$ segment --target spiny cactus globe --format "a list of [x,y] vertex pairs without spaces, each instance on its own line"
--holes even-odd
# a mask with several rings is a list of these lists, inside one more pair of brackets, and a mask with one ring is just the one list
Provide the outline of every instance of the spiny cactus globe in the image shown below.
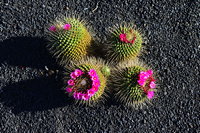
[[140,63],[134,62],[128,62],[130,63],[125,62],[127,63],[122,63],[113,71],[112,78],[112,88],[114,88],[115,96],[116,100],[129,106],[137,107],[141,107],[141,105],[145,104],[151,99],[154,97],[154,92],[156,91],[155,87],[156,88],[155,80],[153,75],[153,71],[152,69],[148,69],[145,67]]
[[109,44],[105,51],[107,51],[107,57],[109,60],[116,61],[118,62],[132,59],[137,56],[140,52],[142,47],[142,42],[143,42],[141,34],[138,30],[135,29],[133,25],[120,25],[122,26],[117,26],[111,29]]
[[107,68],[105,69],[109,69],[106,65],[101,59],[91,58],[86,58],[86,59],[78,61],[79,62],[73,63],[68,67],[68,66],[65,67],[66,71],[66,72],[64,75],[64,88],[69,95],[70,96],[72,96],[77,103],[82,103],[88,105],[93,105],[99,101],[102,101],[103,99],[103,94],[105,97],[105,90],[107,79],[106,75],[108,74],[104,75],[105,67]]
[[72,17],[73,18],[67,17],[66,17],[61,20],[59,20],[55,22],[52,24],[51,25],[48,30],[48,38],[49,42],[48,47],[49,51],[59,60],[60,64],[64,64],[69,62],[70,61],[74,60],[75,61],[80,59],[84,57],[88,54],[88,52],[90,45],[91,40],[91,36],[86,27],[84,22],[76,18]]

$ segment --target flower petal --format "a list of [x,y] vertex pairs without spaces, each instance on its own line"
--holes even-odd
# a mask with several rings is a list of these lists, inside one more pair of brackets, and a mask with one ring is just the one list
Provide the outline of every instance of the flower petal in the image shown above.
[[55,31],[54,32],[56,31],[56,27],[53,25],[49,27],[50,32],[51,31]]
[[65,90],[69,93],[72,92],[72,88],[68,88]]
[[70,24],[65,24],[63,27],[63,29],[68,30],[70,30],[71,26]]
[[82,97],[83,100],[89,100],[90,96],[86,94],[83,94]]
[[77,76],[76,76],[74,72],[73,71],[70,75],[70,76],[72,79],[76,79]]
[[148,99],[152,99],[154,96],[154,91],[148,91],[147,96]]
[[72,86],[75,85],[74,80],[70,79],[69,81],[68,79],[68,85]]
[[78,77],[82,75],[83,73],[83,71],[79,69],[75,69],[74,74]]
[[156,85],[154,81],[151,81],[149,85],[150,88],[156,88]]

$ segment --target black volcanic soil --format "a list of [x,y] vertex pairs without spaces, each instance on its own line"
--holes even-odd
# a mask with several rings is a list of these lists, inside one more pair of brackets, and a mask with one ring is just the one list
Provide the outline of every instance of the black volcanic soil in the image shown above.
[[[155,0],[111,0],[107,1],[87,0],[58,0],[56,3],[51,0],[4,0],[0,2],[0,8],[1,12],[0,17],[0,133],[63,133],[70,132],[79,133],[86,132],[91,133],[95,132],[100,133],[109,133],[126,132],[131,133],[135,132],[148,133],[169,133],[173,132],[180,133],[195,133],[200,132],[200,29],[200,0],[190,0],[178,2],[173,0],[168,0],[163,2],[159,2]],[[114,100],[110,99],[104,104],[98,105],[94,107],[85,107],[74,105],[60,89],[61,87],[60,80],[52,76],[46,77],[39,74],[46,66],[50,69],[57,69],[58,66],[53,58],[48,53],[45,47],[46,41],[44,36],[44,30],[48,23],[60,14],[76,14],[87,21],[93,28],[94,37],[106,45],[106,39],[107,29],[115,24],[119,24],[123,22],[134,22],[144,35],[145,39],[144,44],[146,51],[140,58],[144,62],[153,67],[158,74],[159,85],[158,98],[153,100],[151,105],[139,110],[129,108],[116,103]]]

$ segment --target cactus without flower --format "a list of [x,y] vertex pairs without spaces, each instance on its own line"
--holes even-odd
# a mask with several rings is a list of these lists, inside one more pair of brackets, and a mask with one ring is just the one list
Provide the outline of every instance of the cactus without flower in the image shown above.
[[122,25],[124,26],[117,26],[111,30],[110,40],[109,45],[106,49],[105,51],[107,51],[107,58],[110,60],[119,62],[122,61],[129,60],[139,55],[140,52],[142,47],[142,41],[143,43],[142,37],[139,31],[134,28],[135,27],[130,25],[128,26]]
[[77,103],[82,103],[88,105],[93,105],[93,104],[103,100],[103,94],[105,97],[105,91],[106,83],[107,77],[106,79],[107,73],[105,76],[103,72],[105,68],[109,71],[109,69],[102,60],[93,58],[86,58],[88,59],[81,60],[75,63],[73,63],[69,66],[71,67],[66,66],[66,72],[64,75],[64,88],[69,95],[69,96],[73,96],[73,97]]
[[85,22],[78,20],[80,19],[72,18],[67,18],[67,17],[54,23],[49,27],[48,32],[48,38],[49,42],[48,47],[49,51],[60,61],[60,64],[64,64],[67,63],[72,60],[78,60],[84,57],[88,54],[88,52],[90,45],[91,40],[91,36],[86,27],[85,26]]
[[148,69],[141,64],[136,61],[135,62],[123,63],[119,64],[119,66],[113,71],[112,80],[112,88],[114,88],[115,96],[116,100],[129,106],[138,107],[144,104],[154,97],[154,92],[156,91],[155,87],[156,88],[155,80],[153,75],[153,71],[150,69]]

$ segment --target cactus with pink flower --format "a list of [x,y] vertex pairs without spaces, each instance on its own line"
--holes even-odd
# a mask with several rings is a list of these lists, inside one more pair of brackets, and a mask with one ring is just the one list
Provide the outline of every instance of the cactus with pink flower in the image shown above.
[[114,91],[116,100],[129,106],[139,107],[138,106],[138,105],[142,105],[146,103],[155,97],[156,87],[156,82],[154,74],[152,69],[149,69],[136,61],[137,62],[130,62],[126,64],[124,63],[122,63],[116,68],[111,76],[112,77],[111,81],[111,87],[114,88],[115,92]]
[[91,42],[92,37],[91,36],[87,27],[85,26],[85,22],[76,18],[72,18],[64,17],[58,21],[56,21],[49,26],[47,32],[47,38],[49,42],[47,47],[52,55],[56,58],[61,65],[68,63],[71,61],[76,61],[81,59],[87,55],[88,55],[88,51],[90,50]]
[[107,76],[102,73],[102,68],[106,67],[104,63],[103,65],[103,61],[98,61],[94,58],[87,58],[89,59],[78,61],[80,62],[76,63],[69,68],[66,68],[67,74],[66,72],[64,80],[65,84],[64,88],[69,95],[70,96],[76,101],[79,103],[84,103],[88,105],[93,105],[93,103],[95,103],[103,99],[103,96],[105,92],[106,82],[107,78],[105,77]]
[[133,25],[123,25],[121,26],[117,26],[111,30],[110,36],[109,39],[109,44],[105,49],[106,52],[107,50],[107,59],[117,62],[130,60],[138,56],[141,51],[143,39],[141,33],[136,29],[135,29]]

